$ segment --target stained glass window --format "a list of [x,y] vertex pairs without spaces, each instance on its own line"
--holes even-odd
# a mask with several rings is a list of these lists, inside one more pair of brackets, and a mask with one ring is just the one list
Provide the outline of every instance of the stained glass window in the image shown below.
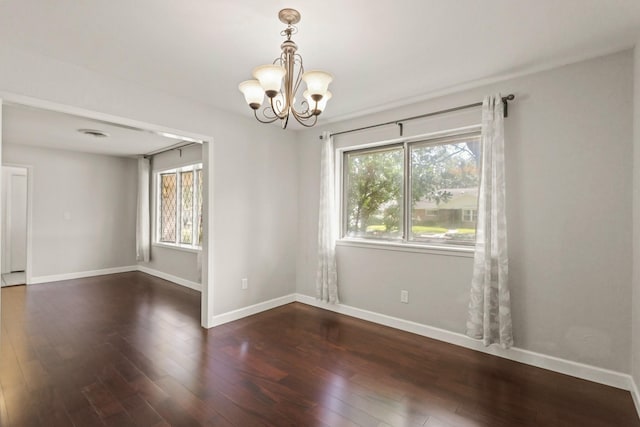
[[202,164],[196,164],[175,169],[162,171],[157,174],[158,179],[157,190],[157,242],[190,248],[199,248],[202,244]]
[[177,173],[164,173],[160,175],[161,179],[160,190],[161,194],[160,223],[160,242],[176,242],[176,202],[177,196],[176,191],[177,187],[176,183],[177,179]]
[[181,202],[182,208],[181,219],[181,237],[180,242],[186,244],[191,244],[193,240],[193,218],[194,214],[193,210],[194,206],[194,187],[194,175],[193,171],[180,172],[181,180],[181,195],[182,193]]

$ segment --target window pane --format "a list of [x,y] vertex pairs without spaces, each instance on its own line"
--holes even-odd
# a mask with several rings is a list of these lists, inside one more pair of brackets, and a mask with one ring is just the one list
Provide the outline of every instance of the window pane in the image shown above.
[[166,174],[161,174],[161,190],[160,211],[161,215],[160,228],[160,241],[175,243],[176,241],[176,227],[177,223],[176,218],[177,177],[176,173],[170,173]]
[[444,242],[471,244],[475,243],[480,159],[480,139],[476,136],[462,140],[459,139],[452,143],[444,143],[432,145],[412,145],[411,150],[411,228],[410,239],[415,241]]
[[196,173],[197,173],[197,197],[198,203],[197,214],[198,228],[197,245],[200,246],[202,245],[202,232],[203,228],[202,211],[203,201],[202,197],[203,187],[202,179],[203,179],[202,169],[198,169]]
[[347,153],[345,157],[345,204],[347,208],[345,219],[345,235],[351,237],[358,237],[388,239],[398,239],[403,237],[403,174],[404,162],[402,146],[388,149],[371,151]]
[[193,211],[194,205],[193,201],[194,191],[194,175],[193,171],[189,171],[180,173],[181,179],[181,236],[180,243],[187,244],[191,244],[193,237]]

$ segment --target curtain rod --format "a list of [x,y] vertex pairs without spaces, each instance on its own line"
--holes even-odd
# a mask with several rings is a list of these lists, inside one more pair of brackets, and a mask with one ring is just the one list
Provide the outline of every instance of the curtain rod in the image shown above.
[[[438,115],[449,113],[466,109],[482,106],[483,102],[476,102],[478,103],[469,104],[419,115],[383,123],[337,132],[329,134],[331,136],[335,136],[374,128],[394,124],[398,125],[400,128],[400,136],[403,136],[403,122]],[[515,99],[515,94],[510,94],[501,98],[504,106],[504,117],[508,117],[508,101],[511,101]],[[319,139],[323,139],[322,134]]]
[[158,154],[174,150],[179,150],[193,145],[200,144],[196,142],[181,142],[164,149],[161,149],[147,153],[143,155],[144,158],[148,158]]

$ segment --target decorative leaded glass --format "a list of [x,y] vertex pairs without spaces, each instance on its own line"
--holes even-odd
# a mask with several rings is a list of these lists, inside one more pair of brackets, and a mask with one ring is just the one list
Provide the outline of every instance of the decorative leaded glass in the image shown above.
[[182,194],[181,203],[181,236],[180,243],[187,244],[191,244],[193,239],[193,220],[194,222],[193,214],[194,202],[193,198],[194,194],[194,175],[193,171],[186,171],[180,173],[181,179],[181,196]]
[[177,173],[167,173],[165,174],[161,174],[161,219],[160,223],[161,233],[160,240],[163,242],[168,242],[175,243],[176,239],[177,217],[176,219],[177,195]]
[[203,234],[202,200],[203,186],[203,177],[202,164],[195,164],[158,172],[157,208],[157,242],[188,248],[198,249],[202,246]]

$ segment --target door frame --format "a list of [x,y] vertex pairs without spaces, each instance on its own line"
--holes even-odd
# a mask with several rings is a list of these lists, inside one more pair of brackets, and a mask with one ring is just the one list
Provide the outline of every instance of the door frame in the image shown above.
[[[185,137],[201,141],[203,148],[203,171],[206,178],[203,190],[203,203],[204,211],[203,232],[205,236],[203,240],[202,256],[203,262],[202,268],[201,313],[201,326],[205,328],[213,328],[214,271],[214,236],[215,232],[213,220],[214,180],[214,138],[210,136],[140,121],[90,110],[83,108],[12,93],[0,92],[0,164],[2,164],[2,106],[14,104],[65,113],[105,122],[161,134]],[[31,279],[31,236],[28,240],[27,275],[27,284]],[[28,183],[28,192],[33,195],[32,178]],[[32,223],[32,213],[28,210],[28,224]],[[33,176],[32,170],[28,170],[29,175]],[[33,233],[28,230],[29,236]]]
[[[32,244],[31,238],[32,234],[32,225],[33,185],[33,166],[25,164],[3,163],[2,167],[9,167],[25,169],[26,171],[27,187],[27,207],[26,230],[26,249],[25,272],[25,280],[26,284],[31,284],[31,268],[32,260],[31,256]],[[8,235],[4,239],[5,241],[2,250],[8,258],[8,266],[10,266],[11,259]],[[7,228],[3,230],[3,231],[8,233],[11,223],[11,213],[7,208],[6,213],[6,222]],[[9,200],[9,195],[11,194],[11,190],[9,186],[11,183],[10,181],[6,183],[7,187],[7,200]]]

